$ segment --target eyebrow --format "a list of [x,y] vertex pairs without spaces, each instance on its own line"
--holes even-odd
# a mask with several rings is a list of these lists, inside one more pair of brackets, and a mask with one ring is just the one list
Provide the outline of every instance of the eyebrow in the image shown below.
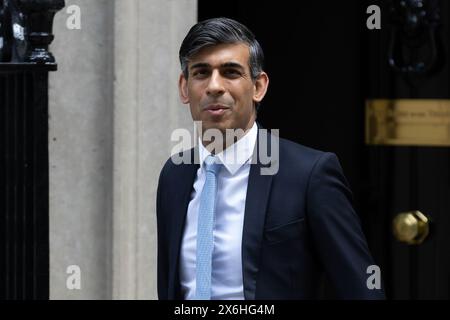
[[[245,68],[240,64],[236,62],[227,62],[220,65],[221,68],[237,68],[243,70],[245,70]],[[212,66],[208,63],[201,62],[193,64],[190,68],[192,71],[192,69],[201,68],[209,68]]]

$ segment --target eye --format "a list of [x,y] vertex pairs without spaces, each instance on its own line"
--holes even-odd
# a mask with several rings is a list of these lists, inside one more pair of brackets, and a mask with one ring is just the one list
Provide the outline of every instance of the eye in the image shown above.
[[193,76],[198,78],[199,77],[203,77],[207,76],[208,72],[208,70],[204,69],[197,69],[193,72]]
[[231,77],[238,77],[242,74],[241,73],[239,70],[235,69],[226,69],[224,72],[225,75]]

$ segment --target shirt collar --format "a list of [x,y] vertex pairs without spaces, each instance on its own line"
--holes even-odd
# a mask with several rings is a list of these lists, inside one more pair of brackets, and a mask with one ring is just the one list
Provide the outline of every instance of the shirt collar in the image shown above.
[[[252,128],[241,138],[223,151],[215,155],[224,166],[231,175],[233,175],[252,157],[257,138],[257,125],[255,121]],[[200,165],[202,168],[205,158],[211,154],[203,145],[199,136],[199,155]]]

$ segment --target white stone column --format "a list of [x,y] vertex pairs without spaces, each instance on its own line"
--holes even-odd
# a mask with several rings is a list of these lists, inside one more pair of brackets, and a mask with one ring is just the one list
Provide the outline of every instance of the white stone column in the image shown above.
[[[197,0],[66,0],[66,7],[75,4],[81,8],[81,30],[67,30],[65,21],[69,16],[64,10],[57,14],[54,27],[55,41],[51,48],[59,64],[59,71],[50,76],[50,273],[51,299],[156,299],[156,223],[155,210],[156,190],[159,173],[171,150],[170,135],[174,128],[193,128],[188,108],[179,102],[177,84],[179,72],[178,48],[189,27],[196,22]],[[81,266],[82,290],[67,290],[66,285],[66,267],[73,264]]]
[[[112,110],[113,57],[112,50],[114,42],[111,32],[113,24],[113,9],[109,0],[66,0],[66,8],[56,14],[54,24],[55,39],[51,47],[58,63],[58,72],[50,73],[49,90],[50,221],[50,299],[112,299],[112,268],[111,259],[112,237],[112,213],[113,124]],[[66,285],[67,275],[66,270],[69,265],[77,265],[80,269],[81,290],[69,290]],[[65,10],[71,5],[78,5],[81,13],[81,29],[68,30],[66,22],[70,16]]]
[[180,104],[178,96],[177,85],[180,69],[178,61],[178,51],[182,40],[188,30],[196,20],[196,2],[191,0],[152,0],[137,0],[131,1],[115,0],[114,40],[114,162],[113,216],[113,299],[141,299],[156,298],[156,229],[155,210],[156,188],[160,170],[170,154],[171,144],[169,139],[173,129],[181,127],[188,128],[192,126],[187,106]]

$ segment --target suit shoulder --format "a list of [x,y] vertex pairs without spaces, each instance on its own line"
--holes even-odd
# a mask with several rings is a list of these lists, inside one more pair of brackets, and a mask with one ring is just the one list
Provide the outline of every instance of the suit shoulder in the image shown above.
[[192,149],[185,150],[178,153],[168,158],[165,163],[160,173],[160,179],[165,176],[168,175],[175,173],[179,170],[182,170],[182,166],[179,164],[184,163],[194,163],[194,158],[193,156],[194,152],[194,148],[190,148]]
[[338,157],[334,153],[320,150],[309,147],[286,139],[280,138],[279,141],[279,150],[280,170],[287,169],[286,174],[295,172],[305,174],[313,171],[315,167],[326,163],[334,165],[339,163]]
[[282,138],[279,139],[280,147],[280,154],[283,154],[284,157],[288,157],[289,160],[294,160],[300,157],[303,161],[308,160],[312,161],[316,160],[320,158],[330,152],[327,152],[316,149],[297,143],[293,141]]

